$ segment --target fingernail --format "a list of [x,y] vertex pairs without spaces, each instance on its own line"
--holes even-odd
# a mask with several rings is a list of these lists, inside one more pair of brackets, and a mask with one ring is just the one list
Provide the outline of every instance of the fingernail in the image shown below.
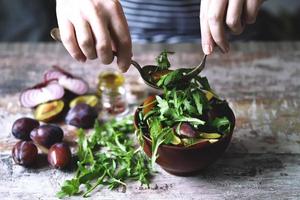
[[211,54],[213,50],[213,49],[211,45],[207,45],[207,44],[203,46],[203,52],[207,55]]

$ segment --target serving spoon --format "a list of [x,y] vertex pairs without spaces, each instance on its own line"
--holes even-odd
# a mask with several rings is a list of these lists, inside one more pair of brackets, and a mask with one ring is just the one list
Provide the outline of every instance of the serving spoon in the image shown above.
[[[151,76],[151,73],[156,72],[158,66],[152,65],[146,65],[142,67],[136,61],[132,60],[131,59],[131,64],[137,69],[141,76],[144,82],[149,86],[153,88],[161,90],[162,88],[157,86],[156,82],[155,82]],[[184,81],[188,80],[194,76],[198,75],[203,69],[204,69],[207,55],[204,55],[200,64],[197,66],[193,68],[179,80],[177,81]],[[61,40],[59,28],[53,28],[50,32],[51,37],[55,40],[61,42]],[[115,56],[118,54],[117,53],[113,51],[113,55]]]

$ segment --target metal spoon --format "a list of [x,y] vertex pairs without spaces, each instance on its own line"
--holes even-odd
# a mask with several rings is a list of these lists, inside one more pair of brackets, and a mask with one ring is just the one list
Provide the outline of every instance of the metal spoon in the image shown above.
[[[159,87],[158,87],[155,81],[154,82],[151,76],[151,73],[155,72],[157,70],[157,66],[153,65],[146,65],[142,67],[135,61],[133,60],[131,60],[131,64],[138,70],[144,82],[149,86],[156,89],[163,89]],[[186,74],[179,80],[177,81],[184,81],[188,80],[194,76],[195,76],[201,72],[204,69],[207,55],[204,55],[204,56],[200,64],[194,68],[191,68],[191,71]],[[61,42],[61,40],[59,28],[53,28],[50,33],[51,37],[55,40]],[[115,56],[118,54],[115,52],[113,52],[113,55]]]

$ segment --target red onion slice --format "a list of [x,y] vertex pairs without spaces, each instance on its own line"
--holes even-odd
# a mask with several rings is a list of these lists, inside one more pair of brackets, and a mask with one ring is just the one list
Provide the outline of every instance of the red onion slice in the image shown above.
[[83,80],[79,78],[75,78],[64,76],[63,76],[58,79],[58,83],[64,87],[66,89],[78,95],[82,95],[88,92],[89,88],[88,83]]
[[58,80],[59,78],[59,77],[63,76],[67,76],[59,71],[51,69],[51,70],[46,71],[44,74],[44,81],[54,80]]
[[64,89],[61,85],[56,82],[51,81],[53,82],[42,84],[38,84],[38,88],[36,85],[32,88],[27,89],[20,94],[20,101],[21,105],[25,107],[32,108],[42,103],[43,103],[54,100],[61,99],[64,95]]
[[59,84],[63,86],[66,89],[78,95],[82,95],[89,91],[88,83],[84,81],[84,80],[73,75],[65,71],[61,68],[57,66],[53,66],[53,69],[49,70],[48,71],[44,73],[44,80],[47,81],[55,79],[58,80]]

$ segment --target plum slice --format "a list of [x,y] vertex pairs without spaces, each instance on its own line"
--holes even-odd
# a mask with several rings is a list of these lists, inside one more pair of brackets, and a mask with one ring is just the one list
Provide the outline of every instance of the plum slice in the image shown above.
[[45,103],[38,105],[34,113],[35,119],[40,121],[47,122],[54,120],[58,118],[62,112],[64,108],[64,102],[61,100],[55,100],[57,101],[53,101]]
[[20,102],[23,107],[33,108],[34,107],[42,103],[43,103],[54,100],[61,99],[64,95],[64,89],[58,82],[51,80],[38,84],[31,88],[29,88],[23,91],[20,95]]
[[53,66],[52,69],[49,70],[44,73],[44,79],[45,81],[52,80],[54,79],[58,81],[58,83],[66,89],[78,95],[82,95],[86,93],[89,89],[88,83],[81,78],[75,76],[70,73],[67,72],[61,68],[57,66]]
[[196,130],[191,126],[192,125],[186,122],[182,122],[184,123],[179,123],[179,124],[174,126],[173,129],[179,136],[181,136],[189,138],[194,138],[198,136],[198,134]]
[[96,107],[98,103],[98,97],[95,95],[85,95],[83,96],[79,96],[72,100],[69,105],[70,107],[71,108],[72,108],[77,105],[81,103],[84,103],[92,107]]

